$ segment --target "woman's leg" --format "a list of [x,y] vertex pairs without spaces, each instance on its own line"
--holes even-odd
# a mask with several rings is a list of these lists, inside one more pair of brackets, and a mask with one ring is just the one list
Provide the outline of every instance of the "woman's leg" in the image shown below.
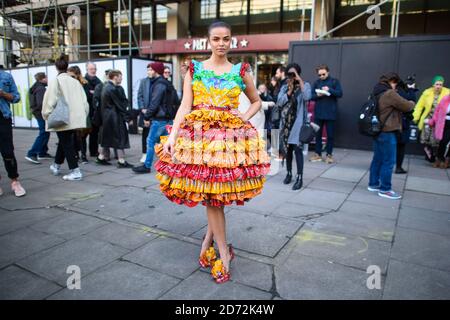
[[214,239],[217,244],[219,250],[220,258],[226,271],[229,271],[230,257],[229,249],[227,244],[226,235],[226,225],[225,220],[224,207],[219,207],[207,206],[208,225],[214,237]]
[[450,140],[450,120],[447,120],[445,123],[444,131],[443,135],[443,139],[440,141],[437,153],[437,157],[439,160],[444,162],[445,160],[445,154],[447,147],[448,144]]
[[403,160],[404,160],[406,144],[402,143],[398,143],[397,146],[397,150],[396,167],[397,169],[401,169],[402,168]]
[[295,155],[297,167],[297,175],[303,175],[303,170],[304,162],[303,151],[299,146],[295,146]]
[[203,255],[210,246],[212,241],[213,241],[213,232],[208,222],[207,229],[207,230],[203,240],[201,248],[200,257],[204,256]]
[[[58,148],[60,144],[61,144],[65,157],[68,163],[69,169],[73,170],[77,168],[78,168],[78,162],[75,155],[75,151],[73,143],[74,143],[73,137],[75,133],[71,130],[68,131],[64,131],[58,132],[57,133],[59,140]],[[57,163],[56,160],[55,163]]]

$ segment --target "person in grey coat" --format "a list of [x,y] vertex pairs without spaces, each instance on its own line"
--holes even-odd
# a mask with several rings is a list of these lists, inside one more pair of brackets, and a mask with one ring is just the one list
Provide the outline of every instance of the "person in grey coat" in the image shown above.
[[147,77],[143,78],[140,82],[138,93],[138,105],[140,113],[138,123],[139,127],[143,128],[142,135],[142,156],[140,161],[141,163],[145,162],[147,150],[147,139],[150,127],[149,126],[145,126],[144,121],[144,116],[149,108],[151,99],[151,81],[150,68],[150,64],[148,64],[147,69]]
[[297,168],[297,173],[296,180],[292,189],[297,190],[301,189],[303,182],[303,146],[300,142],[300,132],[302,127],[308,120],[307,105],[307,101],[311,99],[311,87],[309,83],[305,81],[300,77],[301,71],[301,67],[295,63],[291,63],[286,67],[288,78],[286,84],[281,87],[277,101],[277,105],[281,110],[280,135],[280,152],[287,165],[287,174],[283,182],[285,184],[289,184],[292,180],[292,168],[293,154],[295,153]]

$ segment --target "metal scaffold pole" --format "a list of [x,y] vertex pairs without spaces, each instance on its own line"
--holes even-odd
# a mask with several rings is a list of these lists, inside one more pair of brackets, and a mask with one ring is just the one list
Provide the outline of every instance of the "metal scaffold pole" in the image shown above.
[[87,14],[86,18],[87,22],[87,45],[88,50],[87,55],[89,61],[91,58],[90,46],[91,42],[91,32],[90,13],[90,0],[87,0],[86,3],[86,10]]

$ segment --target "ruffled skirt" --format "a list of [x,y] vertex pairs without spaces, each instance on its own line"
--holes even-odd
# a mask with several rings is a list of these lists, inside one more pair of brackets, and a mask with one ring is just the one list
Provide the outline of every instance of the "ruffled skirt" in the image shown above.
[[197,109],[186,115],[180,127],[175,145],[173,157],[163,153],[163,145],[167,140],[168,136],[161,137],[161,142],[155,146],[155,152],[159,158],[155,165],[157,172],[156,176],[160,183],[160,189],[167,198],[173,202],[191,207],[200,204],[219,207],[235,203],[241,205],[261,193],[266,176],[270,169],[270,158],[266,151],[266,144],[257,131],[249,122],[244,123],[241,119],[228,110],[226,111],[211,109]]

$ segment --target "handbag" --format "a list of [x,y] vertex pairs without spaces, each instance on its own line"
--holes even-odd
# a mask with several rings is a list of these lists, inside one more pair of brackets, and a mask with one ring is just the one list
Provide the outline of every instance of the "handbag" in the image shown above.
[[300,142],[304,144],[308,144],[312,141],[315,136],[315,131],[311,125],[311,123],[310,122],[306,122],[302,127],[300,131],[300,139],[299,137]]
[[58,88],[59,94],[56,105],[54,109],[50,114],[47,120],[47,125],[49,129],[56,129],[60,128],[69,124],[70,111],[67,103],[63,95],[59,84],[59,80],[57,79]]
[[299,139],[300,143],[307,144],[311,143],[315,136],[315,132],[317,131],[311,123],[308,117],[308,113],[306,105],[302,100],[302,103],[304,103],[304,108],[303,106],[304,112],[304,123],[300,130],[300,132]]

